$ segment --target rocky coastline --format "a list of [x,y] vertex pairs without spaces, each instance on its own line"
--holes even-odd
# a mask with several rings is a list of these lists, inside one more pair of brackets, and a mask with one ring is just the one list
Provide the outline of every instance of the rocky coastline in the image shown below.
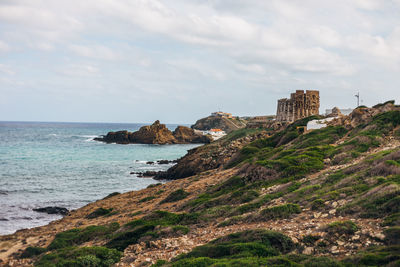
[[126,130],[114,132],[107,133],[107,135],[95,138],[94,139],[95,141],[99,141],[107,143],[126,144],[196,144],[207,144],[211,142],[212,138],[208,136],[197,133],[192,129],[184,126],[179,126],[172,132],[167,128],[165,124],[161,124],[157,119],[152,125],[146,126],[141,127],[138,131],[134,132],[130,132]]
[[165,173],[150,173],[156,177],[162,176],[172,180],[166,183],[153,184],[142,190],[120,194],[116,193],[71,212],[62,219],[38,228],[21,230],[12,235],[0,237],[0,265],[11,266],[50,266],[55,263],[67,261],[87,266],[95,262],[110,266],[256,266],[398,266],[400,262],[400,199],[400,107],[388,102],[371,108],[359,107],[348,116],[340,115],[326,127],[308,132],[301,131],[313,117],[308,117],[278,129],[241,129],[231,133],[217,141],[191,150]]

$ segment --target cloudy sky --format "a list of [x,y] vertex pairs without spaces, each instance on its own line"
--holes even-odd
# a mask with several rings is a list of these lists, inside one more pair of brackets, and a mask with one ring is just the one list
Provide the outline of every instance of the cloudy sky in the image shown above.
[[52,121],[149,122],[159,119],[167,123],[192,123],[197,119],[217,110],[231,112],[237,115],[262,115],[275,113],[277,99],[286,97],[295,89],[318,89],[321,96],[321,112],[334,106],[343,108],[354,107],[356,103],[354,95],[359,90],[364,104],[371,105],[390,99],[400,100],[400,0],[286,0],[84,0],[0,0],[0,120]]

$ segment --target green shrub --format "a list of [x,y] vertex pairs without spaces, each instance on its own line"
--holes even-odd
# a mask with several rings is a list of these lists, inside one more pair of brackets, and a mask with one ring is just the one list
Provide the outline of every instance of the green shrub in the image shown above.
[[341,170],[339,171],[338,171],[328,176],[325,182],[325,183],[330,184],[334,184],[336,183],[345,177],[347,176],[343,173],[343,171]]
[[295,248],[294,244],[289,237],[277,232],[261,230],[250,230],[242,232],[236,233],[216,239],[205,245],[194,248],[191,252],[181,255],[175,259],[176,263],[181,262],[182,259],[195,258],[210,258],[214,259],[229,258],[236,258],[234,259],[253,257],[267,257],[279,255],[281,253],[286,253],[291,251]]
[[394,192],[382,196],[378,198],[371,201],[365,201],[367,202],[362,204],[363,209],[363,213],[360,215],[363,217],[371,218],[383,217],[383,216],[392,214],[400,212],[400,192]]
[[297,204],[288,203],[283,205],[277,206],[272,207],[261,210],[260,214],[263,219],[268,219],[288,218],[293,214],[297,214],[301,212],[301,207]]
[[79,245],[97,238],[103,238],[119,229],[119,223],[113,223],[107,226],[89,226],[85,228],[77,228],[66,231],[56,234],[55,238],[48,247],[49,250],[53,250],[67,247]]
[[110,249],[103,247],[83,247],[81,248],[75,247],[66,248],[60,249],[49,254],[42,256],[35,264],[35,266],[40,267],[46,267],[55,266],[60,267],[64,266],[85,267],[91,266],[106,267],[110,266],[119,261],[122,255],[122,253],[114,249]]
[[263,203],[258,201],[259,202],[255,202],[242,205],[236,208],[231,214],[234,215],[240,215],[254,210],[260,208]]
[[325,229],[328,234],[337,234],[341,235],[343,234],[348,235],[352,235],[359,229],[357,225],[353,222],[348,220],[349,221],[339,221],[331,223]]
[[233,192],[229,198],[228,204],[229,203],[235,203],[233,202],[245,203],[249,202],[255,199],[259,196],[259,193],[257,191],[253,190],[240,190]]
[[386,217],[384,220],[384,223],[383,221],[382,226],[400,226],[400,213],[395,213],[391,215]]
[[287,253],[293,250],[295,246],[292,240],[287,236],[281,233],[274,231],[265,230],[259,229],[255,229],[253,230],[249,230],[241,232],[234,233],[214,240],[209,243],[214,244],[222,244],[237,243],[241,243],[256,242],[261,243],[267,246],[270,246],[276,249],[282,253]]
[[236,224],[239,222],[243,221],[244,219],[244,217],[240,216],[234,216],[232,217],[227,219],[220,223],[219,223],[217,227],[223,227]]
[[106,247],[116,249],[120,251],[124,251],[125,248],[132,244],[134,244],[138,243],[139,239],[143,237],[143,236],[150,235],[153,230],[154,230],[155,226],[151,225],[140,225],[142,226],[137,226],[134,230],[125,232],[122,232],[115,235],[106,245]]
[[143,217],[141,219],[135,220],[124,225],[123,230],[116,233],[106,245],[107,247],[116,249],[122,251],[128,246],[132,244],[136,244],[142,237],[149,236],[153,238],[157,238],[162,232],[162,228],[159,229],[159,231],[155,231],[156,227],[159,226],[165,227],[168,226],[173,226],[172,229],[177,233],[186,234],[189,229],[180,225],[185,225],[194,224],[199,221],[199,214],[195,213],[185,214],[187,213],[178,214],[172,213],[165,211],[155,211],[153,213]]
[[195,258],[183,259],[176,262],[172,263],[172,267],[202,267],[211,266],[214,262],[215,264],[216,260],[205,257],[201,257],[199,258]]
[[316,199],[312,202],[311,209],[313,210],[317,210],[324,207],[325,206],[324,201],[325,200],[320,199]]
[[329,267],[344,267],[344,265],[334,259],[326,257],[316,257],[311,259],[310,259],[305,262],[304,261],[304,266],[307,267],[322,267],[320,266]]
[[320,238],[320,236],[311,235],[307,235],[303,237],[302,240],[303,243],[308,246],[314,246],[314,245]]
[[155,196],[149,196],[144,198],[143,198],[139,200],[139,204],[140,203],[146,202],[152,200],[156,198]]
[[159,203],[166,203],[175,202],[186,198],[186,197],[190,194],[182,189],[179,189],[171,193],[163,200]]
[[365,250],[358,252],[355,256],[344,258],[343,263],[347,266],[399,266],[400,256],[400,246],[396,246],[374,247],[370,247]]
[[184,235],[188,233],[189,233],[190,229],[186,226],[178,225],[177,226],[173,226],[172,229],[174,232],[183,234]]
[[379,103],[373,106],[373,108],[378,108],[388,104],[390,104],[394,105],[395,101],[396,100],[391,100],[387,101],[383,103]]
[[28,247],[22,252],[21,257],[22,258],[29,258],[40,255],[41,254],[47,251],[47,249],[46,248],[36,247],[30,247],[32,246]]
[[385,237],[384,242],[389,245],[400,245],[400,226],[395,226],[384,230]]
[[195,248],[184,257],[191,258],[205,257],[214,258],[222,258],[227,257],[234,256],[238,258],[243,257],[248,257],[252,256],[259,257],[266,257],[279,255],[279,252],[273,248],[260,243],[254,242],[249,242],[245,243],[235,243],[213,244],[209,244],[201,246]]
[[108,209],[106,209],[101,207],[97,209],[91,213],[86,216],[86,218],[91,219],[106,215],[110,213],[113,209],[112,208]]

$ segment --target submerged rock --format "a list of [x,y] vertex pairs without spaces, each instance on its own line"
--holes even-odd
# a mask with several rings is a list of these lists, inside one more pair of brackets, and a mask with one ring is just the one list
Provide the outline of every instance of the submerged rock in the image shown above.
[[33,209],[33,211],[45,213],[49,214],[53,214],[68,215],[69,213],[68,209],[62,207],[58,207],[54,206],[55,207],[50,206],[48,207],[46,207]]

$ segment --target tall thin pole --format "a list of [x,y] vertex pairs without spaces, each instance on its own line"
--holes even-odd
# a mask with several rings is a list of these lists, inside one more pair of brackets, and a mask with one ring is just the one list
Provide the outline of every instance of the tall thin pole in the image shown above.
[[355,96],[357,99],[357,107],[359,107],[359,103],[360,97],[359,91]]

